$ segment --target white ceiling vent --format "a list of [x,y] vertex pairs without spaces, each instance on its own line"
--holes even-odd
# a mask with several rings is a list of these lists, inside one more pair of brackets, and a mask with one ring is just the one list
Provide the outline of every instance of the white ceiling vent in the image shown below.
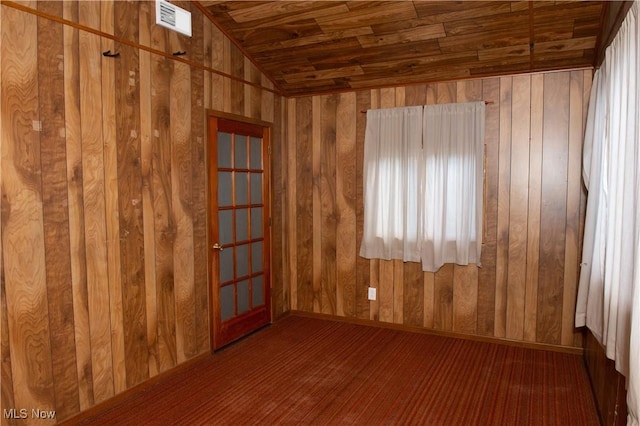
[[160,25],[181,33],[190,37],[192,36],[191,13],[164,0],[156,0],[156,24]]

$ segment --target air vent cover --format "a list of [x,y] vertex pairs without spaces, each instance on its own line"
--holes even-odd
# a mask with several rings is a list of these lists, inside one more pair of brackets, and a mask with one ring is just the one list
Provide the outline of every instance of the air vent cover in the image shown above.
[[191,37],[192,36],[191,13],[164,0],[156,0],[156,24],[160,25]]

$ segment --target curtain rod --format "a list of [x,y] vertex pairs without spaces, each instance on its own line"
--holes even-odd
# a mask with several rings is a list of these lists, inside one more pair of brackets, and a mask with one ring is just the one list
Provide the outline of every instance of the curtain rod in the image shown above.
[[[493,104],[495,102],[491,101],[484,101],[485,105],[489,104]],[[360,113],[365,113],[368,111],[366,110],[361,110]]]

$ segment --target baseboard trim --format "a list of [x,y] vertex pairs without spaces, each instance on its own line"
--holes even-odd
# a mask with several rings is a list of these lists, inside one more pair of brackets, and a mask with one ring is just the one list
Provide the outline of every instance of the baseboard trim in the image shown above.
[[[344,317],[326,314],[316,313],[312,313],[304,311],[292,310],[287,314],[303,317],[322,319],[383,328],[419,333],[483,342],[526,348],[573,354],[582,356],[584,351],[583,348],[565,346],[534,342],[528,342],[510,339],[487,336],[472,335],[446,331],[428,329],[417,327],[358,318],[350,317]],[[281,318],[287,317],[283,315]]]

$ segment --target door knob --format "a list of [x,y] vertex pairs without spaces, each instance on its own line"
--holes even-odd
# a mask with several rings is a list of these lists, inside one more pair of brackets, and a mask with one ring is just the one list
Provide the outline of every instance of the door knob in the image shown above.
[[219,243],[215,243],[212,247],[212,249],[218,250],[221,251],[223,250],[223,248]]

